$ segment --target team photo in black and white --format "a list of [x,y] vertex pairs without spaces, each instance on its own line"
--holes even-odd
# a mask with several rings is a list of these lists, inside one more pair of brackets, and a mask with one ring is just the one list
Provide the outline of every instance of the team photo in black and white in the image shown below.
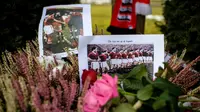
[[[100,73],[124,73],[128,72],[134,67],[139,64],[143,63],[149,66],[153,66],[154,58],[154,49],[153,44],[126,44],[122,45],[116,44],[89,44],[88,47],[88,65],[90,69],[93,69]],[[149,72],[153,72],[153,70]]]

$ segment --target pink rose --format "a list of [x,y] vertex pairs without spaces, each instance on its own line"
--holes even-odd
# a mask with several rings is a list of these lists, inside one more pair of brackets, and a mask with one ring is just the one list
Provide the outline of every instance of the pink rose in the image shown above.
[[117,77],[116,75],[113,79],[110,75],[106,74],[103,74],[102,78],[101,80],[97,80],[94,84],[95,85],[91,88],[94,94],[95,93],[97,97],[97,99],[98,99],[101,106],[105,105],[110,99],[118,96],[117,85]]
[[118,96],[117,86],[117,82],[118,78],[116,75],[113,79],[109,74],[103,74],[102,79],[96,81],[93,86],[89,89],[84,98],[84,103],[85,101],[84,108],[84,112],[91,112],[87,110],[95,109],[92,111],[95,112],[97,111],[97,108],[99,108],[104,105],[111,99]]
[[83,100],[84,100],[84,112],[98,112],[98,111],[100,107],[98,100],[96,99],[96,95],[90,90],[88,90],[88,91]]
[[113,94],[112,98],[120,96],[118,94],[117,85],[118,81],[117,83],[118,79],[119,78],[115,75],[113,79],[109,74],[104,74],[102,77],[103,79],[107,81],[107,83],[109,83],[113,90],[112,93],[113,93],[112,96]]

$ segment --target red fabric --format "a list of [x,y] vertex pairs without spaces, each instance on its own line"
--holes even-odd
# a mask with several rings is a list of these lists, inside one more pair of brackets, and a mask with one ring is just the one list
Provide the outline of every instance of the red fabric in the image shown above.
[[118,53],[117,56],[118,59],[121,59],[122,58],[122,54],[120,53]]
[[107,57],[105,54],[102,54],[98,57],[100,57],[101,61],[106,61]]
[[[114,9],[112,15],[111,24],[109,25],[115,27],[119,28],[132,29],[136,29],[136,17],[137,19],[136,14],[137,16],[136,11],[136,6],[135,8],[136,3],[147,4],[147,5],[150,4],[150,0],[116,0],[115,2]],[[143,10],[142,8],[141,10]]]
[[98,59],[98,53],[90,52],[88,56],[89,58],[94,59]]
[[143,56],[143,52],[140,51],[139,54],[141,56]]
[[110,54],[111,59],[115,59],[116,57],[116,53],[112,52]]
[[137,0],[137,2],[138,2],[146,4],[150,4],[150,0]]
[[[120,0],[116,0],[112,16],[111,22],[111,26],[122,28],[133,29],[137,28],[136,27],[136,17],[135,6],[136,0],[128,0],[132,2],[127,2],[127,0]],[[129,12],[126,12],[122,11],[122,9],[132,11],[128,13]],[[121,12],[120,13],[120,9],[121,7]],[[124,19],[124,17],[126,18],[128,19]],[[124,2],[126,1],[126,3]]]
[[125,53],[123,53],[122,56],[123,59],[127,59],[127,54]]
[[135,57],[138,57],[139,55],[139,54],[136,50],[134,53]]

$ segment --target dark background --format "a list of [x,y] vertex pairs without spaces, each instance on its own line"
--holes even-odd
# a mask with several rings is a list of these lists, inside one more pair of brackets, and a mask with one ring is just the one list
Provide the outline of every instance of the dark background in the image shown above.
[[1,36],[0,45],[0,53],[1,53],[5,50],[11,51],[15,51],[17,48],[25,46],[25,42],[28,40],[36,39],[37,35],[37,32],[39,25],[40,20],[42,15],[42,11],[44,6],[57,5],[63,5],[70,4],[79,3],[79,0],[35,0],[31,1],[27,0],[1,0],[0,3],[0,8],[1,12],[0,17],[0,38]]
[[[185,47],[187,50],[187,52],[184,58],[185,61],[191,61],[195,59],[196,57],[200,55],[200,7],[200,1],[198,0],[165,0],[163,6],[163,13],[165,20],[165,24],[161,25],[160,26],[162,33],[164,33],[167,41],[167,46],[166,50],[169,51],[170,51],[171,54],[177,51],[179,52],[179,55]],[[195,66],[195,69],[199,71],[200,71],[200,63],[197,63],[197,66]]]

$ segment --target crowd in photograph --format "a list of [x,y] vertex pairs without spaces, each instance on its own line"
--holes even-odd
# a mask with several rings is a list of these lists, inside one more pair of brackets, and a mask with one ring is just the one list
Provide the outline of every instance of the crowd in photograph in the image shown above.
[[119,47],[113,47],[110,49],[103,49],[99,47],[95,46],[92,46],[92,47],[88,53],[88,56],[89,68],[91,68],[99,72],[113,72],[118,70],[119,69],[133,68],[133,66],[143,63],[153,63],[153,49],[151,46],[135,48],[131,47],[123,47],[117,46]]

